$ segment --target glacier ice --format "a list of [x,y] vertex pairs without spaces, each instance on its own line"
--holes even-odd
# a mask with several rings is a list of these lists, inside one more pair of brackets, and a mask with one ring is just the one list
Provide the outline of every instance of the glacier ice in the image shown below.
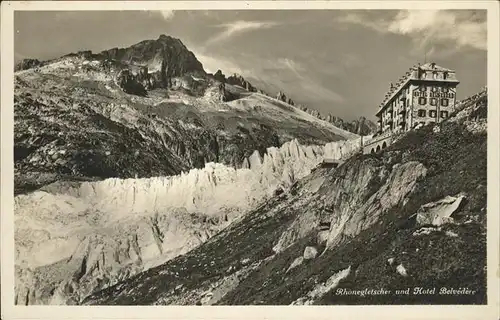
[[[83,262],[71,262],[84,260],[86,273],[82,278],[117,278],[118,270],[134,265],[138,271],[150,268],[188,251],[202,243],[243,214],[274,194],[277,188],[285,189],[299,179],[307,175],[325,159],[337,159],[346,158],[361,148],[361,138],[332,142],[322,146],[302,146],[295,139],[278,147],[270,147],[263,156],[257,151],[244,161],[247,167],[237,169],[217,163],[207,163],[203,169],[193,169],[176,176],[129,179],[112,178],[100,181],[86,182],[56,182],[32,193],[15,196],[16,265],[22,268],[33,270],[43,266],[48,267],[66,261],[67,266],[58,271],[71,277]],[[33,286],[25,279],[16,279],[23,286]],[[79,294],[89,294],[94,288],[90,285]]]

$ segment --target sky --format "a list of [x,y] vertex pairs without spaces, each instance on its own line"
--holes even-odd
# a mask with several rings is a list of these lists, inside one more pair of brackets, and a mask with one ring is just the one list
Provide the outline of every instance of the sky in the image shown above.
[[115,47],[126,47],[146,39],[157,39],[161,33],[179,38],[198,58],[207,72],[215,72],[220,68],[226,76],[237,72],[257,87],[275,95],[280,89],[295,101],[317,110],[324,114],[330,114],[350,120],[363,116],[372,119],[391,82],[395,82],[415,63],[434,62],[441,66],[455,70],[460,83],[457,93],[459,100],[473,94],[486,84],[487,31],[485,10],[421,11],[393,10],[221,10],[195,11],[17,11],[14,16],[14,46],[16,62],[24,58],[50,59],[81,50],[91,50],[96,52]]

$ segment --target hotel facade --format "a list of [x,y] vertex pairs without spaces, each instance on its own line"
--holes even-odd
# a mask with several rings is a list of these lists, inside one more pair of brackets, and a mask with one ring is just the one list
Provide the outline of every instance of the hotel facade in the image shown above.
[[454,70],[444,68],[433,63],[427,63],[422,65],[418,64],[412,67],[400,78],[396,84],[391,83],[390,87],[383,100],[378,107],[377,115],[377,130],[372,139],[363,146],[363,153],[373,153],[385,148],[392,143],[395,135],[409,131],[419,126],[439,123],[450,116],[454,112],[456,101],[456,89],[459,83]]
[[410,130],[421,124],[439,123],[444,119],[448,118],[454,109],[456,101],[456,88],[459,83],[454,70],[441,67],[433,63],[427,63],[423,65],[413,66],[396,84],[392,84],[383,101],[382,101],[376,114],[378,118],[378,134],[382,134],[387,132],[396,133],[405,132]]

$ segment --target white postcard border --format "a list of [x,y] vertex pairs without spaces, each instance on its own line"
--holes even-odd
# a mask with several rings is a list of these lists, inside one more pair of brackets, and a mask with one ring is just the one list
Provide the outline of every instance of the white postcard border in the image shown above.
[[[499,90],[499,4],[493,1],[291,1],[129,1],[6,1],[1,4],[1,175],[0,193],[1,213],[1,303],[2,319],[143,319],[320,319],[346,318],[417,319],[499,319],[499,281],[500,277],[499,256],[499,180],[499,139],[500,135]],[[312,10],[335,9],[487,9],[488,41],[488,122],[488,226],[487,234],[488,252],[487,260],[488,264],[488,305],[482,306],[281,306],[231,306],[211,307],[195,306],[190,307],[172,306],[153,307],[133,306],[120,307],[48,306],[14,306],[14,266],[13,163],[13,137],[14,41],[13,14],[14,10],[37,11],[114,10],[210,10],[255,10],[308,9]]]

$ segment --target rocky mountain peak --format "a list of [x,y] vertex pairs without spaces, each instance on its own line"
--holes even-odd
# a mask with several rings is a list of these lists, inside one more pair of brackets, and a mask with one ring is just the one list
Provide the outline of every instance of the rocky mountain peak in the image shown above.
[[127,48],[113,48],[109,50],[102,51],[100,54],[106,58],[128,63],[130,64],[145,65],[149,66],[151,69],[160,67],[165,69],[167,74],[172,77],[181,76],[187,73],[206,75],[202,65],[191,51],[188,50],[181,40],[163,34],[156,40],[148,40],[142,41]]

